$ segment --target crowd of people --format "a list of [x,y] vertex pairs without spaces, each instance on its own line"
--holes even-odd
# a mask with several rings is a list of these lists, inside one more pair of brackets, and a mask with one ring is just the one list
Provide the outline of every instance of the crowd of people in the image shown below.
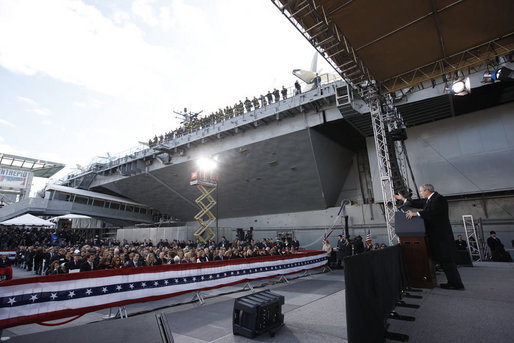
[[[220,122],[261,108],[288,98],[289,94],[288,89],[283,86],[281,90],[275,89],[272,91],[268,91],[266,95],[261,94],[259,97],[255,96],[251,99],[247,98],[243,101],[241,100],[232,106],[227,106],[206,116],[200,117],[199,114],[192,114],[179,128],[154,137],[153,139],[149,139],[148,144],[151,147],[161,144],[203,128],[214,125]],[[294,95],[301,94],[301,86],[297,80],[294,85]]]
[[364,243],[362,236],[358,235],[353,240],[349,238],[342,235],[338,235],[337,245],[336,249],[333,248],[327,239],[323,239],[322,250],[326,252],[330,263],[337,268],[342,268],[343,264],[343,260],[345,257],[359,254],[372,251],[386,248],[388,246],[384,243],[375,243],[373,244],[371,240],[366,240]]
[[2,242],[9,242],[6,248],[16,248],[16,257],[12,263],[16,266],[33,272],[38,275],[47,275],[73,272],[170,264],[194,263],[264,256],[291,254],[297,252],[300,243],[295,239],[291,240],[285,239],[240,240],[228,241],[224,236],[219,243],[212,241],[203,244],[199,242],[178,240],[161,240],[156,244],[149,240],[130,242],[112,239],[102,240],[97,238],[85,240],[67,235],[66,231],[58,231],[31,229],[3,229],[2,234]]
[[20,246],[31,246],[36,244],[42,246],[58,245],[79,244],[77,243],[87,244],[84,232],[71,230],[59,229],[37,228],[39,227],[29,228],[14,227],[12,228],[5,228],[0,231],[0,250],[9,250],[16,249]]

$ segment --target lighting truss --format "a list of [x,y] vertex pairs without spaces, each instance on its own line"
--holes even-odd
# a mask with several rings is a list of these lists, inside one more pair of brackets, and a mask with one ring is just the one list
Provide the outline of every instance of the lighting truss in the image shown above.
[[414,87],[427,81],[437,79],[445,75],[457,72],[485,64],[498,57],[507,55],[513,51],[514,47],[514,37],[510,34],[508,43],[505,37],[496,39],[478,46],[445,58],[414,69],[381,82],[380,86],[382,93],[390,93],[407,88]]

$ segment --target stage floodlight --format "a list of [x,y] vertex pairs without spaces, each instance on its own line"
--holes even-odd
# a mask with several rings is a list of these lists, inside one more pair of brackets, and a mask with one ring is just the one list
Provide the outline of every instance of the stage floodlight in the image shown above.
[[485,83],[492,83],[494,82],[493,77],[491,73],[487,71],[483,75],[482,81],[480,82]]
[[197,160],[197,165],[200,171],[204,171],[207,172],[212,171],[216,169],[217,165],[216,161],[210,158],[201,158]]
[[503,67],[496,70],[495,69],[494,75],[496,80],[504,81],[513,80],[514,78],[514,74],[512,69],[505,67]]
[[514,74],[513,70],[507,67],[500,67],[502,68],[495,69],[492,73],[488,72],[485,72],[483,76],[482,82],[484,83],[486,82],[493,83],[496,81],[505,81],[514,80]]
[[460,95],[466,95],[472,92],[471,91],[470,81],[469,77],[464,78],[466,79],[460,79],[454,82],[453,83],[451,87],[451,94],[462,96]]

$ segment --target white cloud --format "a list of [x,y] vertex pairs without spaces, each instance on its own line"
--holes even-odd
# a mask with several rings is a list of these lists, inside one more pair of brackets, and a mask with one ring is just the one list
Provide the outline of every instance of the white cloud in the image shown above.
[[6,120],[2,119],[0,119],[0,124],[11,127],[15,127],[16,126],[12,123]]
[[92,90],[115,96],[121,96],[130,100],[140,100],[162,94],[169,79],[181,73],[174,69],[173,54],[170,49],[146,43],[139,28],[132,24],[126,24],[121,27],[102,15],[100,11],[77,0],[58,0],[49,2],[22,0],[0,3],[0,32],[10,32],[10,35],[0,35],[0,65],[14,72],[30,75],[41,73],[62,81],[85,87]]
[[52,152],[41,152],[38,156],[37,158],[47,161],[53,162],[56,163],[63,163],[60,161],[62,157]]
[[21,96],[18,96],[17,99],[32,106],[34,108],[27,111],[31,112],[38,114],[36,115],[45,116],[50,116],[52,115],[52,111],[39,105],[36,101],[30,98]]
[[97,108],[101,106],[102,104],[102,102],[96,99],[89,99],[91,100],[83,101],[72,101],[72,106],[76,107],[85,108]]
[[37,115],[44,116],[51,116],[52,114],[52,113],[49,109],[43,108],[37,108],[30,111],[37,114]]
[[73,101],[72,104],[73,106],[78,107],[87,107],[88,105],[87,103],[79,101]]
[[195,7],[185,3],[183,0],[174,0],[170,9],[171,17],[169,18],[164,15],[164,9],[161,9],[161,21],[170,20],[171,23],[176,23],[178,27],[190,34],[194,34],[197,38],[201,38],[208,43],[212,34],[209,17],[203,8]]
[[151,27],[158,27],[165,30],[169,30],[175,27],[176,29],[180,16],[176,13],[184,11],[180,10],[184,7],[183,1],[168,1],[169,5],[159,5],[159,2],[155,0],[135,0],[132,4],[132,11],[135,16]]
[[37,102],[32,99],[26,97],[20,96],[18,96],[17,99],[21,101],[31,105],[36,106],[38,105]]
[[0,136],[0,143],[4,142],[6,140],[4,138]]
[[155,10],[152,5],[153,0],[135,0],[132,4],[132,9],[133,13],[147,24],[151,26],[159,26],[159,20],[156,15],[157,14]]
[[[28,86],[25,96],[17,98],[26,106],[26,110],[40,115],[53,113],[53,117],[40,117],[35,120],[25,122],[31,131],[33,140],[42,144],[31,144],[29,156],[38,156],[45,151],[54,151],[59,162],[87,164],[92,157],[108,151],[113,154],[176,127],[177,123],[171,110],[189,109],[207,114],[217,109],[277,87],[292,85],[294,81],[290,71],[294,68],[308,68],[314,50],[271,2],[230,0],[216,1],[185,1],[181,0],[137,1],[35,0],[0,1],[0,65],[13,73],[13,80],[23,80]],[[18,130],[10,130],[12,135],[2,132],[7,141],[15,142],[14,136],[28,132],[18,123]],[[8,119],[21,123],[23,108],[17,113],[10,110]],[[50,132],[40,124],[49,123],[50,118],[56,127]],[[109,127],[108,131],[95,131],[96,126]],[[0,122],[0,126],[15,126],[9,122]],[[100,137],[91,141],[91,132]],[[38,75],[31,79],[25,75]]]
[[28,156],[28,152],[26,150],[22,150],[14,148],[11,145],[7,144],[0,144],[0,152],[3,153],[21,156]]
[[117,10],[113,15],[113,19],[116,24],[121,25],[122,25],[129,21],[131,17],[129,13],[125,11]]

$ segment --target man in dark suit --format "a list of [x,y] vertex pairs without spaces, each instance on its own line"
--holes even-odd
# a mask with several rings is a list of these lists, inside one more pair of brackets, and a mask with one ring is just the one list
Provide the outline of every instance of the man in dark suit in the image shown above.
[[80,268],[84,261],[81,258],[80,254],[75,254],[71,260],[68,263],[69,270],[81,269]]
[[54,248],[52,247],[48,249],[44,256],[45,264],[47,266],[48,266],[53,262],[59,258],[58,254],[56,253]]
[[227,248],[226,249],[230,247],[230,243],[229,242],[224,235],[223,237],[222,235],[222,238],[219,244],[219,247]]
[[132,260],[129,261],[128,266],[129,267],[138,267],[145,266],[145,264],[143,260],[141,259],[139,254],[137,253],[135,253]]
[[224,258],[224,254],[223,250],[220,250],[218,254],[219,255],[217,255],[214,257],[214,261],[222,260],[226,259]]
[[487,240],[487,244],[491,250],[492,257],[492,261],[501,262],[512,262],[512,259],[509,254],[505,251],[504,246],[501,242],[499,238],[496,237],[496,232],[494,231],[490,231],[490,236]]
[[87,255],[86,256],[86,260],[81,264],[80,268],[80,272],[91,271],[96,269],[94,263],[95,255],[91,255],[89,254]]
[[462,282],[455,262],[456,250],[453,233],[449,218],[447,201],[443,196],[434,191],[434,186],[430,184],[426,184],[419,187],[420,192],[422,199],[407,200],[402,195],[398,194],[394,196],[397,200],[403,200],[406,205],[415,208],[423,209],[418,212],[410,212],[405,215],[409,219],[420,215],[424,221],[429,244],[429,250],[433,259],[440,263],[443,270],[447,278],[448,282],[440,285],[441,288],[448,289],[464,290],[464,286]]
[[455,242],[457,250],[467,250],[467,245],[466,241],[462,239],[462,235],[458,235],[457,238],[458,238]]
[[359,254],[364,252],[364,245],[362,239],[363,238],[359,235],[358,235],[353,242],[354,248],[354,252],[355,254]]

